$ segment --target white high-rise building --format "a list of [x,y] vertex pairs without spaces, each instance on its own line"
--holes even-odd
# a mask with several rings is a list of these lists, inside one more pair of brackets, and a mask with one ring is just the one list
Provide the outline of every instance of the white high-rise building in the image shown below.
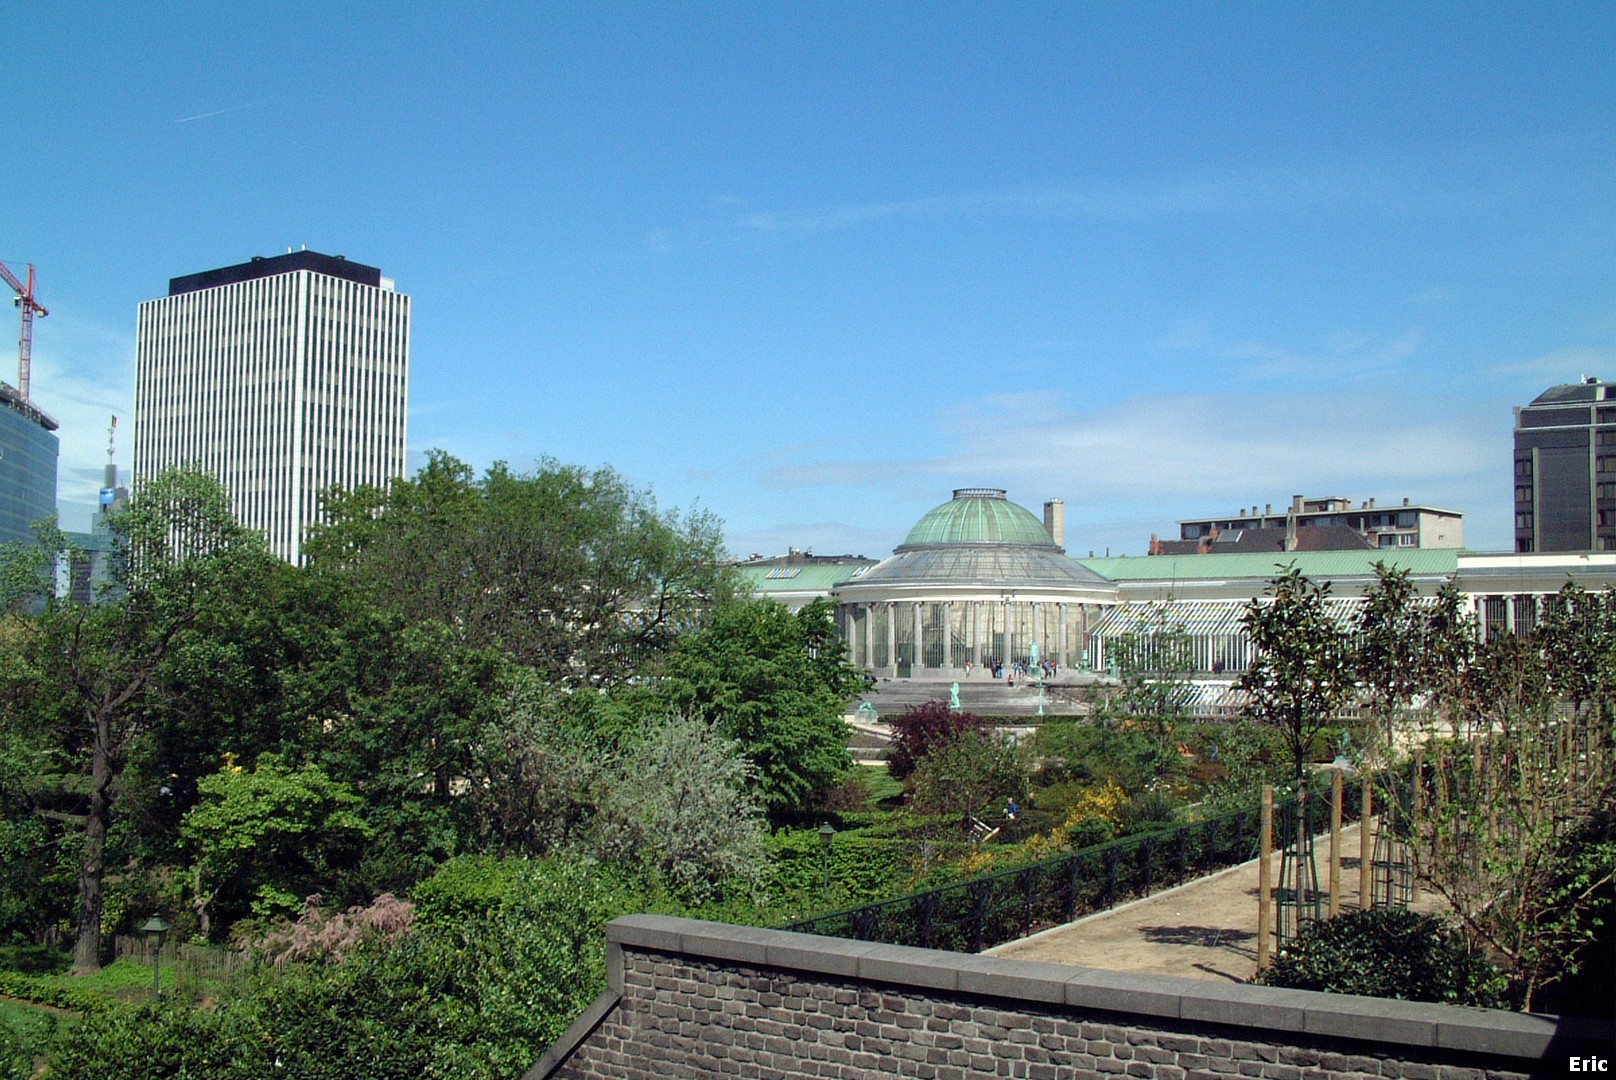
[[375,268],[308,250],[171,279],[167,296],[138,306],[134,470],[135,487],[169,466],[195,465],[219,477],[242,524],[263,531],[276,554],[298,564],[307,528],[318,519],[320,494],[329,487],[384,486],[404,472],[410,300]]

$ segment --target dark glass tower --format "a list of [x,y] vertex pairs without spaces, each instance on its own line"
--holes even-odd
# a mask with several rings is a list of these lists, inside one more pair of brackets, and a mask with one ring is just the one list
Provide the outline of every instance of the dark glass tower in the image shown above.
[[8,385],[0,382],[0,542],[33,542],[32,525],[55,514],[59,451],[56,421],[22,397]]
[[1612,386],[1587,376],[1581,382],[1548,388],[1528,405],[1515,409],[1514,468],[1515,547],[1518,552],[1603,551],[1616,550],[1616,396]]

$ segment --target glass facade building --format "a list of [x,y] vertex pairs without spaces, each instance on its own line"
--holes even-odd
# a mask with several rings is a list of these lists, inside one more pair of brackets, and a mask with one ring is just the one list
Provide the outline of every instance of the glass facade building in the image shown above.
[[32,525],[55,514],[58,471],[59,442],[56,434],[57,422],[30,402],[25,402],[13,388],[0,382],[0,543],[15,542],[31,543],[34,539]]
[[1579,383],[1550,387],[1528,405],[1515,410],[1513,479],[1516,552],[1616,551],[1616,399],[1611,386],[1589,377]]

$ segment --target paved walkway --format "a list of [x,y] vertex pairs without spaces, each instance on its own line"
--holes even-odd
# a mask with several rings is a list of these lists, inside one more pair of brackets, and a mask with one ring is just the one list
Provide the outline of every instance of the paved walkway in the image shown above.
[[[1255,859],[1204,878],[989,950],[991,955],[1125,971],[1245,982],[1256,973],[1258,870],[1260,860]],[[1342,911],[1358,907],[1359,827],[1343,829]],[[1328,887],[1329,844],[1327,834],[1316,841],[1320,886]],[[1437,905],[1427,891],[1416,910],[1435,910]],[[1271,882],[1278,883],[1280,855],[1271,856]]]

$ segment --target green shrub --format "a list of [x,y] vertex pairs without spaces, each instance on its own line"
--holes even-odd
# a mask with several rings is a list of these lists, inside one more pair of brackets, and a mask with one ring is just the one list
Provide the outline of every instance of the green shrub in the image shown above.
[[24,944],[20,945],[0,946],[0,970],[26,974],[55,974],[67,969],[72,959],[66,951],[49,946]]
[[1273,966],[1258,976],[1258,982],[1271,986],[1410,1000],[1490,1007],[1500,1007],[1505,981],[1495,966],[1482,957],[1468,952],[1440,917],[1385,907],[1345,914],[1307,926],[1295,943],[1281,950]]
[[14,972],[0,971],[0,995],[75,1012],[90,1013],[106,1008],[106,999],[98,994],[74,987],[61,985],[48,977],[21,974]]

